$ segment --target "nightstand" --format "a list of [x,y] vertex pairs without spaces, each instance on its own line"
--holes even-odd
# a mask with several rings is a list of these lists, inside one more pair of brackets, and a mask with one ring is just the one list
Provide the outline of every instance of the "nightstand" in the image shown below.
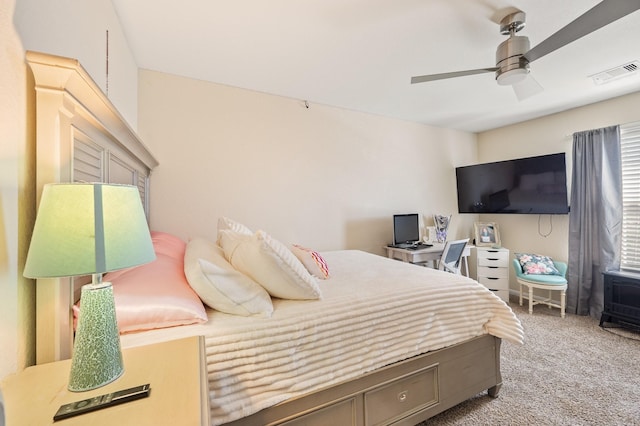
[[210,425],[210,416],[205,354],[203,337],[197,336],[145,346],[123,349],[125,372],[119,379],[100,388],[85,392],[71,392],[67,390],[70,360],[32,366],[19,373],[6,377],[1,383],[5,406],[6,424],[14,426],[25,425],[54,425],[53,416],[61,405],[149,383],[151,388],[149,397],[106,408],[55,422],[58,426],[85,425],[168,425]]

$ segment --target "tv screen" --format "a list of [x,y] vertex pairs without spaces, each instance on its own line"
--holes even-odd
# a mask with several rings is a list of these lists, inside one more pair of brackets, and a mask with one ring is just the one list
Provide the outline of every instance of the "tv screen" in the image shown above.
[[412,244],[417,242],[420,240],[419,227],[419,218],[418,214],[401,214],[399,215],[393,215],[393,222],[394,245],[407,244]]
[[524,214],[565,214],[569,213],[565,152],[540,156],[460,167],[456,168],[458,207],[459,213],[501,213]]

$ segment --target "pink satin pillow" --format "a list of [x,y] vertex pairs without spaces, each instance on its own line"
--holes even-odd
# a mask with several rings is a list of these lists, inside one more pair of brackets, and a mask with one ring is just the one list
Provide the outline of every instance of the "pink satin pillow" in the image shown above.
[[199,298],[189,285],[184,274],[184,255],[187,243],[172,235],[160,232],[151,232],[152,239],[157,259],[151,263],[106,274],[102,280],[112,282],[116,309],[116,314],[120,333],[124,333],[205,322],[207,318],[204,306]]
[[151,231],[151,237],[156,254],[163,254],[169,256],[183,262],[184,255],[186,250],[186,243],[179,238],[171,234],[157,231]]

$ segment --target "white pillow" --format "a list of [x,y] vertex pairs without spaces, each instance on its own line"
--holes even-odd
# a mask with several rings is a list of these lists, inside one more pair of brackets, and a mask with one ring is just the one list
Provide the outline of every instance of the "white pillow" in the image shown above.
[[185,275],[189,284],[198,295],[202,301],[212,308],[225,313],[244,316],[261,316],[270,317],[273,311],[273,306],[269,294],[257,283],[250,278],[235,269],[227,262],[221,249],[211,242],[203,238],[194,238],[187,245],[184,264]]
[[220,232],[224,230],[229,230],[240,234],[247,235],[253,235],[253,231],[249,228],[244,225],[229,218],[225,217],[221,217],[218,219],[217,228],[218,234],[217,239],[217,243],[220,247]]
[[321,296],[317,281],[305,268],[302,264],[291,252],[288,248],[262,231],[258,231],[255,235],[251,236],[241,234],[230,231],[220,231],[220,242],[226,258],[235,268],[251,277],[266,289],[272,296],[287,299],[317,299]]
[[326,279],[330,277],[328,265],[325,260],[319,253],[311,249],[299,245],[293,244],[291,248],[292,253],[298,258],[308,271],[312,275],[320,279]]

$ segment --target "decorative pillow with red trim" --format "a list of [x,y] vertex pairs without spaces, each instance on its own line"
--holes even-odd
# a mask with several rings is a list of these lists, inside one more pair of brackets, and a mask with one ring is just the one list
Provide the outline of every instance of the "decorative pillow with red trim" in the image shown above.
[[309,272],[312,275],[320,279],[328,279],[330,276],[328,264],[322,256],[317,252],[311,249],[299,245],[293,244],[291,250],[293,253],[301,262]]

